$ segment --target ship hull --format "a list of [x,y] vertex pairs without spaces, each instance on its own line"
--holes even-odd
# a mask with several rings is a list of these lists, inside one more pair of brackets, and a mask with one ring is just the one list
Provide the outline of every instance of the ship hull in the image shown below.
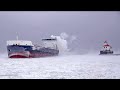
[[22,55],[11,55],[13,56],[9,56],[9,58],[30,58]]
[[10,58],[29,58],[29,53],[25,52],[27,53],[23,52],[12,52],[14,53],[9,53],[8,56]]
[[54,54],[42,53],[32,53],[29,58],[33,58],[46,57],[53,56],[57,56],[59,54]]
[[30,53],[30,57],[34,58],[41,57],[53,56],[57,56],[59,54],[59,50],[52,49],[46,48],[42,48],[39,50],[31,50]]
[[26,56],[23,54],[15,53],[14,55],[14,53],[7,56],[10,58],[35,58],[44,57],[53,56],[57,56],[58,54],[57,53],[55,54],[42,53],[33,53],[28,56]]
[[[38,50],[33,50],[29,47],[26,47],[22,46],[24,47],[20,46],[9,46],[7,47],[8,53],[8,57],[11,58],[37,58],[44,57],[53,56],[57,56],[59,54],[59,50],[46,48],[42,48]],[[27,49],[24,49],[25,48]]]

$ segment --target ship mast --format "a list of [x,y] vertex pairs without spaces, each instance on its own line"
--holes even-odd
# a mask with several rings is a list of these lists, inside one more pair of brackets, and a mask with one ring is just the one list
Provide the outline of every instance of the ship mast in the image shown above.
[[17,37],[16,35],[17,42],[18,40],[18,33],[16,31]]
[[16,37],[17,41],[16,42],[17,44],[15,45],[18,45],[18,33],[16,31]]

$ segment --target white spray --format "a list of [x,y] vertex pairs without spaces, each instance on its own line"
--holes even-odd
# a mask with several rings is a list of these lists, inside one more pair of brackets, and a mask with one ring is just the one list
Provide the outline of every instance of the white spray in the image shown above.
[[57,44],[60,54],[64,54],[64,53],[68,52],[68,44],[66,38],[68,38],[68,35],[65,33],[61,33],[60,36],[57,36],[51,35],[51,38],[56,38],[57,40]]
[[51,35],[51,38],[56,38],[57,40],[57,45],[60,53],[58,53],[63,55],[64,54],[69,54],[72,53],[68,51],[70,51],[70,48],[68,48],[69,44],[73,44],[73,40],[74,42],[77,38],[77,37],[73,35],[71,36],[70,36],[64,32],[60,34],[60,36]]
[[77,37],[73,35],[70,37],[70,43],[71,43],[77,39]]

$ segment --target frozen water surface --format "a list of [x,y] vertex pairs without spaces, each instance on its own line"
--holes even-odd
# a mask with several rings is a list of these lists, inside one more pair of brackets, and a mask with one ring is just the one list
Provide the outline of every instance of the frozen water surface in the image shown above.
[[86,55],[65,55],[53,57],[40,58],[24,59],[10,59],[6,57],[8,56],[2,55],[0,57],[0,78],[3,79],[119,79],[120,77],[120,56],[102,56],[95,54],[88,54]]

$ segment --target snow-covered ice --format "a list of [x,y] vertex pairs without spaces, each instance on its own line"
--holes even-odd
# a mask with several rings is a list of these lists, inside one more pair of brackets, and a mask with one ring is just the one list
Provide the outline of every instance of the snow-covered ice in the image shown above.
[[11,59],[7,58],[6,54],[2,55],[0,55],[0,78],[3,79],[119,79],[120,77],[120,56],[102,56],[95,54],[77,55],[64,55],[52,57],[39,58],[25,59]]

